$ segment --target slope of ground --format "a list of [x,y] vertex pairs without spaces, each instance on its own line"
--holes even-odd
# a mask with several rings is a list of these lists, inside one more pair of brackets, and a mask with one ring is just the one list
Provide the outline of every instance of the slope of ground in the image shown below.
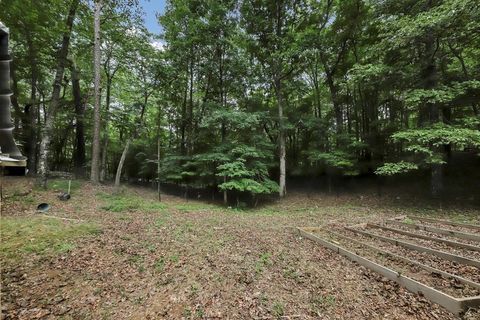
[[[23,191],[31,188],[29,180],[16,178],[8,181],[7,198],[2,205],[2,318],[10,319],[277,319],[455,319],[447,311],[326,249],[298,236],[292,226],[319,226],[331,222],[354,224],[402,214],[438,214],[438,210],[410,208],[382,203],[382,198],[292,194],[284,200],[253,210],[238,210],[164,195],[162,204],[156,201],[154,191],[129,187],[116,195],[110,187],[95,187],[87,183],[74,184],[71,201],[62,202],[56,198],[59,190],[66,187],[60,182],[47,191],[35,190],[25,196]],[[439,213],[445,218],[473,220],[480,212],[474,209],[448,209]],[[46,217],[34,211],[39,202],[49,202],[52,206]],[[465,316],[472,319],[479,314],[472,310]]]

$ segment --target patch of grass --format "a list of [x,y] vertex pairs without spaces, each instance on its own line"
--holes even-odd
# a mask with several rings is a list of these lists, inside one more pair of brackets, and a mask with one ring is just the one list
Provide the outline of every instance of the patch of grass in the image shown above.
[[0,227],[2,238],[0,246],[0,256],[4,259],[14,262],[20,259],[22,254],[34,254],[43,255],[66,252],[71,250],[75,247],[72,241],[76,238],[81,236],[98,234],[101,230],[97,226],[87,223],[73,223],[65,222],[60,220],[37,217],[2,217]]
[[262,253],[259,258],[255,264],[255,272],[258,274],[262,272],[266,266],[270,265],[271,263],[271,254],[269,253]]
[[203,318],[205,317],[205,313],[202,307],[197,307],[196,311],[195,312],[195,316],[198,318]]
[[415,221],[407,217],[403,220],[404,223],[411,224],[415,224]]
[[152,243],[145,243],[145,245],[147,249],[150,253],[154,253],[157,249],[156,245]]
[[97,195],[104,201],[104,204],[101,208],[106,211],[115,212],[137,211],[148,212],[162,212],[168,207],[163,203],[152,200],[132,195],[127,195],[123,193],[109,194],[105,193],[101,193]]
[[284,215],[291,213],[287,210],[282,210],[275,208],[264,207],[262,208],[241,208],[236,207],[232,208],[229,208],[228,212],[236,214],[248,215],[263,216]]
[[154,264],[155,271],[160,272],[162,272],[164,269],[165,265],[165,261],[163,257],[162,257],[158,259],[157,259]]
[[36,202],[36,200],[33,196],[32,194],[23,195],[15,194],[8,199],[14,202],[20,203],[26,205],[30,205]]
[[324,296],[322,295],[317,295],[313,297],[310,301],[312,308],[313,311],[319,315],[320,311],[324,311],[335,306],[336,302],[336,300],[335,296],[329,294]]
[[215,205],[200,203],[197,202],[193,203],[184,203],[175,205],[174,208],[182,212],[198,211],[207,210],[220,210],[224,209],[220,207]]
[[282,317],[284,314],[284,307],[282,303],[278,302],[274,302],[272,306],[272,312],[275,317]]
[[192,315],[192,313],[189,307],[185,307],[183,311],[183,316],[187,318],[190,318]]
[[144,259],[141,255],[133,254],[135,255],[131,255],[128,259],[129,262],[136,265],[141,264],[143,263]]
[[134,254],[135,255],[131,255],[128,259],[129,263],[137,267],[137,270],[141,273],[145,272],[144,259],[144,257],[143,256]]
[[121,215],[123,216],[119,216],[118,219],[118,220],[123,221],[127,221],[129,222],[133,220],[133,218],[129,216],[125,215]]
[[183,238],[187,233],[191,233],[194,230],[193,223],[189,222],[185,222],[187,223],[182,224],[178,227],[175,230],[175,236],[177,240],[179,240]]
[[300,274],[293,268],[288,268],[283,271],[283,274],[285,278],[294,280],[298,282],[298,281],[300,278]]
[[192,295],[196,295],[199,292],[200,288],[199,284],[197,283],[192,283],[190,287],[190,290]]
[[177,263],[179,260],[179,256],[176,254],[173,255],[169,257],[171,258],[169,258],[170,262],[175,263]]
[[72,243],[66,242],[62,243],[60,243],[55,246],[55,250],[59,252],[68,252],[74,249],[75,247],[76,246]]
[[262,306],[267,307],[268,307],[268,303],[269,299],[267,295],[265,293],[261,293],[259,297],[259,301]]
[[[52,179],[54,180],[49,180],[47,184],[47,188],[52,190],[68,192],[68,181],[70,180],[64,179]],[[81,188],[82,186],[82,181],[78,180],[71,180],[71,186],[70,191],[72,192],[77,190]]]
[[154,226],[158,228],[161,228],[165,223],[165,219],[163,218],[159,218],[154,221]]

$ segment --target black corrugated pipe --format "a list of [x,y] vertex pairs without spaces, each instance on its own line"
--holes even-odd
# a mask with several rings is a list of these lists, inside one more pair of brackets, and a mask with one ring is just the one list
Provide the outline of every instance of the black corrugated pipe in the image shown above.
[[15,143],[12,132],[14,126],[12,123],[10,107],[11,103],[10,99],[12,92],[10,89],[10,63],[11,59],[8,48],[9,34],[9,30],[0,21],[0,141],[1,153],[8,154],[10,158],[25,160],[20,151]]

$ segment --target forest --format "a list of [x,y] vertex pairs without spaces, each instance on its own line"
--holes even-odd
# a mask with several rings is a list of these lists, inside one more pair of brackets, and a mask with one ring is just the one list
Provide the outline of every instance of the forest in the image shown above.
[[196,319],[315,320],[319,319],[480,320],[480,2],[476,0],[0,0],[0,318],[5,320],[90,319]]
[[426,180],[424,191],[434,197],[441,197],[468,186],[478,187],[480,135],[480,7],[475,0],[370,0],[279,1],[257,0],[171,0],[157,17],[162,29],[162,34],[150,34],[142,19],[142,9],[136,0],[58,1],[2,0],[1,21],[10,28],[12,99],[15,139],[28,159],[28,174],[37,176],[40,184],[45,185],[49,171],[66,171],[95,182],[126,181],[177,186],[187,194],[189,189],[210,190],[228,203],[231,194],[255,201],[263,195],[286,195],[289,180],[301,185],[320,178],[330,191],[343,182],[360,177],[372,177],[379,183],[404,176],[408,184]]

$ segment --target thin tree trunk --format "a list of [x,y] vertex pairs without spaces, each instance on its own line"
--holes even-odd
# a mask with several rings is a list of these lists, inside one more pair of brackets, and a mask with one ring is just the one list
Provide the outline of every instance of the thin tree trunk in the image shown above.
[[[13,95],[11,96],[10,101],[11,99],[11,104],[14,108],[14,133],[20,133],[19,130],[20,119],[23,119],[20,106],[18,102],[19,91],[18,90],[18,81],[16,75],[16,64],[14,63],[10,63],[10,75],[12,86]],[[27,119],[26,119],[28,122],[28,113],[27,115]],[[20,137],[15,137],[16,140]]]
[[[282,77],[282,62],[278,60],[275,64],[274,84],[277,102],[279,121],[279,170],[280,168],[279,177],[279,195],[282,199],[286,194],[286,151],[283,112]],[[276,1],[276,35],[280,40],[283,36],[283,1]],[[278,42],[275,49],[280,50],[280,45]]]
[[188,88],[189,84],[187,80],[185,83],[185,87],[182,106],[181,113],[181,129],[180,127],[181,133],[181,145],[180,147],[182,156],[186,155],[186,136],[187,116],[187,102]]
[[[219,62],[220,92],[220,102],[222,106],[222,109],[226,109],[226,94],[224,89],[224,85],[223,58],[223,52],[221,47],[217,47],[217,58]],[[221,129],[221,140],[222,144],[224,144],[226,139],[226,125],[222,120]],[[228,203],[228,191],[224,189],[223,194],[223,201],[226,206]],[[227,183],[227,177],[223,175],[223,183]]]
[[161,146],[160,135],[158,135],[157,140],[157,182],[157,187],[158,201],[161,201],[161,184],[160,186],[161,171],[160,173],[161,167],[160,159],[161,151]]
[[[437,67],[435,57],[438,44],[432,33],[425,41],[425,51],[422,71],[423,85],[426,90],[431,90],[437,87]],[[443,190],[443,164],[431,164],[431,181],[430,190],[432,197],[436,198],[440,196]],[[434,124],[440,121],[440,110],[437,104],[429,102],[425,104],[423,108],[420,112],[420,117],[421,125],[427,124],[430,125]],[[445,156],[444,147],[435,147],[435,152],[441,154],[443,159]],[[429,1],[427,5],[431,6],[433,2]]]
[[100,76],[101,78],[100,71],[101,54],[100,47],[101,43],[100,34],[100,16],[102,8],[102,0],[95,0],[94,27],[94,94],[95,98],[94,113],[94,128],[92,144],[91,178],[92,183],[99,183],[100,147],[100,127],[101,123],[100,112]]
[[277,103],[279,119],[279,162],[280,167],[279,184],[279,195],[282,199],[286,194],[286,154],[285,137],[283,121],[283,99],[281,89],[282,91],[281,85],[281,81],[278,77],[275,81],[275,85],[277,98]]
[[80,0],[73,0],[70,7],[66,23],[66,30],[63,36],[61,47],[57,59],[57,64],[55,77],[53,85],[52,98],[50,105],[45,116],[45,124],[41,136],[38,174],[39,172],[38,182],[43,188],[47,188],[48,161],[48,157],[51,137],[56,111],[58,107],[60,99],[60,93],[62,85],[62,81],[66,64],[72,29],[76,11],[79,4]]
[[81,178],[85,177],[86,152],[85,147],[84,119],[85,110],[85,106],[82,100],[80,84],[80,78],[74,62],[73,61],[71,66],[72,80],[72,93],[74,98],[76,123],[75,128],[75,146],[73,158],[74,162],[74,173],[77,178]]
[[[109,138],[107,133],[104,134],[104,135],[101,153],[101,164],[100,177],[100,181],[103,182],[107,179],[107,158],[108,150]],[[105,131],[107,131],[107,128],[105,128]]]
[[[137,138],[138,133],[137,128],[138,130],[138,126],[134,131],[132,138],[128,139],[123,151],[122,154],[120,161],[118,165],[115,179],[115,183],[114,185],[117,190],[120,185],[120,180],[123,167],[126,156],[128,152],[129,146],[132,140]],[[144,94],[144,103],[142,106],[142,108],[139,119],[139,123],[141,124],[143,123],[143,119],[146,109],[149,95],[147,91]]]
[[329,73],[326,74],[327,80],[327,81],[331,96],[334,112],[336,124],[336,132],[338,135],[342,134],[343,130],[343,114],[340,103],[339,104],[338,97],[338,92],[337,87],[336,87],[334,82],[333,75]]
[[194,66],[193,53],[192,51],[192,56],[190,64],[190,76],[189,74],[190,79],[189,92],[189,101],[187,113],[187,120],[188,118],[187,127],[187,154],[188,156],[192,152],[193,146],[193,98],[194,76]]
[[118,189],[120,185],[121,174],[126,157],[131,141],[131,139],[128,139],[126,143],[123,151],[121,157],[120,161],[118,165],[115,179],[115,183],[114,185],[116,189]]
[[[106,180],[107,170],[107,157],[109,137],[108,134],[108,115],[104,123],[104,133],[102,149],[101,154],[101,164],[100,179],[102,182]],[[111,77],[107,77],[106,96],[106,107],[105,105],[106,114],[108,114],[110,105],[111,91],[111,87],[112,81]]]
[[[31,70],[31,84],[30,105],[28,108],[28,121],[29,125],[28,132],[28,150],[27,154],[28,160],[28,169],[31,174],[35,174],[37,169],[37,132],[36,123],[38,115],[39,106],[36,104],[37,88],[37,73],[36,60],[33,51],[34,51],[33,47],[29,49],[30,54]],[[29,48],[32,45],[34,44],[29,44]],[[27,107],[25,107],[25,111],[27,111]]]
[[161,173],[161,165],[160,161],[161,151],[161,142],[160,138],[161,128],[161,114],[160,105],[158,106],[157,121],[157,181],[157,187],[158,201],[161,201],[161,187],[160,183]]

